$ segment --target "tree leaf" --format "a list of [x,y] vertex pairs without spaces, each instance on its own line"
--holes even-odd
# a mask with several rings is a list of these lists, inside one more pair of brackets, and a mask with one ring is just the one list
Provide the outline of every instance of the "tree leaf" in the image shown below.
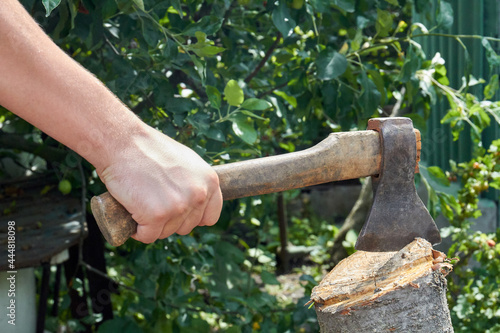
[[201,59],[194,57],[196,56],[191,56],[191,59],[193,62],[200,77],[202,84],[205,85],[206,77],[206,69],[205,62]]
[[234,80],[230,80],[226,85],[225,89],[224,90],[224,94],[229,105],[234,106],[239,106],[244,100],[244,94],[243,90],[239,87],[238,83]]
[[386,2],[388,2],[390,4],[395,6],[399,6],[399,4],[398,0],[386,0]]
[[134,4],[139,8],[144,11],[145,11],[145,9],[144,5],[143,0],[133,0]]
[[385,104],[386,94],[385,86],[384,81],[381,75],[380,76],[380,71],[376,70],[368,70],[367,72],[370,76],[374,83],[380,93],[381,97],[380,104],[383,105]]
[[205,134],[208,138],[218,141],[223,142],[225,142],[225,138],[224,133],[220,130],[216,128],[211,127]]
[[260,111],[268,109],[268,108],[272,107],[272,104],[265,100],[261,99],[254,98],[250,98],[246,100],[241,104],[241,108],[243,108],[249,110],[258,110]]
[[482,38],[482,44],[485,49],[486,53],[486,57],[491,71],[496,67],[500,65],[500,58],[492,47],[489,42],[486,38]]
[[398,77],[398,80],[403,83],[410,81],[414,76],[416,72],[421,66],[421,60],[417,53],[414,49],[416,48],[411,44],[407,52],[403,66]]
[[195,36],[196,32],[200,31],[208,35],[212,35],[216,33],[221,27],[223,19],[212,15],[210,16],[205,16],[195,23],[189,25],[184,29],[183,34],[190,36]]
[[262,282],[267,285],[280,285],[280,282],[277,280],[275,275],[267,271],[263,270],[261,274]]
[[330,80],[335,78],[341,75],[346,71],[347,67],[347,61],[344,55],[342,55],[335,51],[331,49],[326,49],[321,51],[316,59],[317,73],[318,78],[322,80]]
[[232,123],[232,128],[235,134],[247,143],[251,145],[254,144],[257,139],[257,132],[255,129],[253,121],[247,117],[242,115],[236,115],[230,118],[230,120]]
[[450,181],[445,174],[442,169],[437,166],[432,166],[427,168],[427,170],[432,179],[443,185],[448,186],[450,185]]
[[140,328],[137,325],[132,319],[128,318],[116,317],[112,319],[105,322],[99,326],[98,333],[107,332],[117,332],[130,333],[141,332]]
[[226,50],[224,49],[226,48],[209,45],[205,45],[200,48],[193,48],[191,49],[197,56],[202,57],[208,57],[216,55]]
[[[308,4],[309,2],[316,12],[322,13],[327,12],[330,8],[330,0],[309,0],[308,2]],[[313,14],[311,13],[310,13],[311,15]]]
[[296,108],[297,106],[297,101],[295,97],[293,96],[291,96],[286,93],[282,91],[277,90],[277,91],[272,92],[276,95],[281,97],[286,101],[293,107]]
[[381,94],[372,80],[371,81],[364,70],[358,80],[362,88],[362,92],[359,98],[359,102],[362,108],[363,112],[363,116],[370,117],[377,109],[380,103],[381,98]]
[[221,105],[221,94],[217,88],[209,85],[208,84],[205,88],[209,101],[211,106],[216,109],[220,109]]
[[42,3],[46,10],[46,17],[48,17],[54,9],[58,7],[60,5],[61,1],[62,0],[42,0]]
[[377,35],[380,37],[384,37],[388,36],[390,31],[391,31],[393,24],[393,18],[391,13],[387,11],[377,8],[377,16],[376,27]]
[[288,37],[292,32],[296,25],[296,23],[291,16],[289,9],[287,6],[286,1],[279,1],[279,6],[274,9],[272,13],[272,20],[274,24],[284,37]]
[[240,113],[248,116],[254,118],[265,121],[266,120],[267,120],[266,118],[259,116],[252,112],[247,110],[239,110]]
[[338,7],[346,12],[351,13],[353,13],[355,10],[355,0],[335,0],[334,4]]
[[183,16],[183,11],[181,5],[180,0],[172,0],[171,2],[172,6],[178,13],[181,19],[182,19],[184,15]]
[[485,86],[484,91],[484,98],[485,100],[489,100],[492,99],[499,88],[499,79],[498,74],[494,74],[496,75],[491,76],[490,80],[487,86]]
[[142,35],[144,39],[149,46],[154,47],[158,44],[159,40],[163,37],[162,35],[156,26],[149,20],[142,20]]
[[449,3],[445,1],[441,0],[440,3],[439,11],[436,19],[439,27],[442,28],[446,29],[450,28],[453,24],[454,20],[453,13],[453,9],[450,3]]

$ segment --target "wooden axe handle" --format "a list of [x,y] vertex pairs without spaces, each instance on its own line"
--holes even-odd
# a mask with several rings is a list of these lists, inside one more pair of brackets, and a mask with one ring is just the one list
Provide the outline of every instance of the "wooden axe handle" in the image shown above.
[[[302,151],[215,166],[224,200],[229,200],[244,197],[284,191],[328,182],[359,178],[379,174],[381,159],[381,146],[378,132],[371,131],[363,131],[332,133],[325,140],[310,148]],[[93,197],[91,201],[91,208],[100,229],[107,241],[114,246],[118,246],[124,243],[131,235],[135,234],[137,225],[127,210],[107,192],[98,196]],[[415,129],[417,138],[417,156],[420,157],[420,133]]]

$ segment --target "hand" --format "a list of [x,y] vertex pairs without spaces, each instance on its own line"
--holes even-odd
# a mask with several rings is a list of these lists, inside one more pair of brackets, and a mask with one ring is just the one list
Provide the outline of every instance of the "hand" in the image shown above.
[[219,218],[222,205],[222,197],[216,172],[192,150],[149,127],[145,126],[145,130],[139,134],[127,138],[128,142],[124,148],[118,149],[108,160],[109,165],[97,168],[97,172],[111,194],[118,201],[132,214],[132,218],[138,223],[137,232],[132,238],[145,243],[151,243],[158,239],[166,238],[174,233],[185,235],[191,232],[195,226],[209,226],[215,224]]

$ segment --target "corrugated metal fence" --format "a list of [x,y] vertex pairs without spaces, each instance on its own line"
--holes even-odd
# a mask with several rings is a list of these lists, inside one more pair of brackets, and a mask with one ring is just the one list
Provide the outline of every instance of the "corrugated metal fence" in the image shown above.
[[[430,165],[437,165],[444,169],[449,169],[449,160],[452,159],[459,162],[469,160],[471,156],[471,143],[468,135],[464,133],[458,141],[453,141],[449,127],[440,123],[448,108],[447,101],[443,101],[434,106],[428,124],[427,133],[424,133],[422,159]],[[432,31],[437,33],[451,34],[476,35],[498,37],[500,32],[499,25],[500,20],[499,16],[500,4],[499,0],[451,0],[454,12],[454,23],[450,29]],[[418,39],[422,46],[429,60],[436,52],[440,52],[446,63],[448,77],[453,88],[459,88],[462,84],[466,63],[464,50],[457,40],[447,37],[429,36]],[[477,78],[488,78],[491,72],[485,57],[485,52],[480,39],[471,39],[463,38],[462,42],[466,45],[472,62],[472,74]],[[500,131],[498,126],[492,126],[482,134],[487,148],[493,139],[500,138]],[[482,95],[482,87],[473,90],[474,94]],[[492,43],[493,48],[498,52],[500,44]],[[425,18],[417,16],[417,20],[425,24]],[[435,9],[439,1],[434,0],[432,4]]]

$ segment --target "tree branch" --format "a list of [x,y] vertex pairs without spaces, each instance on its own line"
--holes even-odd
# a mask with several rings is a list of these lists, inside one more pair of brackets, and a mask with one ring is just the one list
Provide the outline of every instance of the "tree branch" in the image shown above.
[[257,95],[257,98],[261,98],[270,94],[277,90],[287,86],[289,82],[290,81],[287,81],[279,85]]
[[186,73],[180,70],[175,70],[172,75],[169,79],[170,82],[176,85],[180,83],[184,83],[191,89],[201,98],[205,99],[207,96],[205,91],[201,86],[197,85],[195,81],[189,77]]
[[42,144],[36,143],[32,141],[27,140],[23,135],[18,134],[14,134],[0,133],[0,147],[6,149],[16,149],[36,155],[48,161],[57,162],[61,162],[65,159],[68,152],[65,150],[52,147]]
[[257,75],[260,70],[265,64],[277,46],[280,41],[282,36],[280,32],[278,32],[276,36],[276,38],[274,42],[271,46],[267,51],[265,55],[261,60],[254,70],[245,78],[244,82],[249,83],[255,75]]

